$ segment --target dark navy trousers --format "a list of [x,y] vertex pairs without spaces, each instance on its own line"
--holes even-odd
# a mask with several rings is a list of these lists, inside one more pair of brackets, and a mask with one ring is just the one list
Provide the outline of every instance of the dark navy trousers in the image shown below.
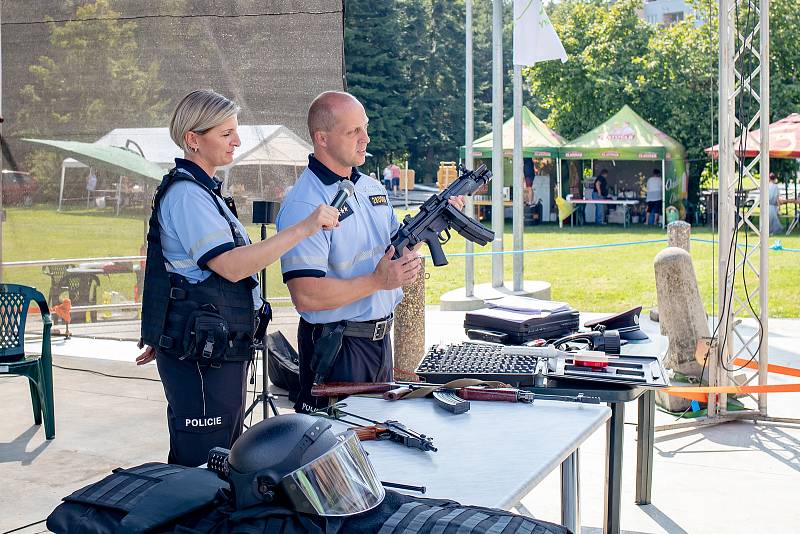
[[[393,377],[393,364],[390,334],[387,333],[382,340],[374,341],[370,339],[344,336],[342,342],[342,346],[325,382],[382,382],[391,381]],[[327,406],[329,401],[328,397],[312,397],[311,390],[315,374],[310,364],[314,354],[314,346],[322,333],[323,325],[314,325],[301,318],[298,327],[298,345],[300,392],[294,407],[298,413],[308,413]]]
[[170,440],[169,463],[193,467],[206,463],[209,450],[215,447],[230,448],[242,432],[248,362],[227,362],[216,368],[193,361],[181,360],[157,352],[156,361],[168,404],[167,417]]

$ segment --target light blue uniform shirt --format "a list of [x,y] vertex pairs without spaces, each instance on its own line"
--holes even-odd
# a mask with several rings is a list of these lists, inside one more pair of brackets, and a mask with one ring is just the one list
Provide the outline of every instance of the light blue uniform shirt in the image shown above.
[[[399,225],[383,185],[354,169],[354,193],[346,202],[341,211],[339,227],[329,231],[320,231],[302,241],[281,258],[282,273],[285,281],[300,277],[322,277],[350,279],[372,273],[383,255]],[[277,220],[277,227],[279,231],[305,219],[321,204],[330,204],[337,192],[339,178],[310,155],[310,163],[284,198]],[[402,289],[378,291],[366,297],[336,309],[300,313],[301,317],[311,324],[329,323],[343,320],[360,321],[377,320],[390,315],[403,297]]]
[[[211,271],[207,266],[208,261],[221,254],[234,248],[234,241],[230,226],[225,218],[221,216],[215,203],[222,209],[230,220],[238,229],[247,244],[251,243],[244,227],[217,195],[212,196],[197,184],[182,180],[172,184],[161,200],[158,215],[161,231],[161,244],[167,272],[179,274],[192,283],[202,282],[211,275]],[[187,160],[176,158],[176,166],[187,171],[201,183],[213,190],[219,187],[220,182],[210,177],[198,166]],[[261,306],[260,288],[256,286],[253,290],[254,308]]]

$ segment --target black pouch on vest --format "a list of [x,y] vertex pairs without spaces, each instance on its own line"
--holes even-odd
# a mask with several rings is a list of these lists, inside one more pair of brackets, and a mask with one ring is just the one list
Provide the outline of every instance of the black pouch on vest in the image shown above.
[[184,357],[190,359],[218,366],[223,360],[230,342],[230,335],[228,323],[217,311],[213,305],[205,304],[189,315],[184,336]]
[[345,327],[345,323],[334,323],[324,325],[321,337],[315,342],[314,353],[310,365],[315,374],[314,384],[319,384],[324,382],[328,375],[340,351],[342,343]]

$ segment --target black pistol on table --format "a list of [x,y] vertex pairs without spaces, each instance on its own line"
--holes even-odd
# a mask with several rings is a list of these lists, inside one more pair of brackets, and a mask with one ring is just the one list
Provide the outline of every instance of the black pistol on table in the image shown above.
[[491,180],[492,174],[483,164],[472,172],[460,166],[460,177],[438,194],[432,195],[420,208],[415,216],[406,215],[391,244],[395,248],[394,259],[399,258],[406,247],[412,248],[421,242],[427,243],[434,266],[441,266],[449,264],[441,246],[450,239],[450,229],[454,230],[466,239],[483,246],[494,239],[494,232],[488,229],[471,217],[449,203],[448,198],[463,195],[470,195]]

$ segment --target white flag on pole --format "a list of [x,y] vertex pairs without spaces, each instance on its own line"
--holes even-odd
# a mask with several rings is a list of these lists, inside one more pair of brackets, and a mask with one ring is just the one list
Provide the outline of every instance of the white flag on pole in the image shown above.
[[541,0],[514,0],[513,55],[513,64],[518,65],[529,66],[542,61],[558,59],[565,63],[567,59],[566,52],[548,17]]

